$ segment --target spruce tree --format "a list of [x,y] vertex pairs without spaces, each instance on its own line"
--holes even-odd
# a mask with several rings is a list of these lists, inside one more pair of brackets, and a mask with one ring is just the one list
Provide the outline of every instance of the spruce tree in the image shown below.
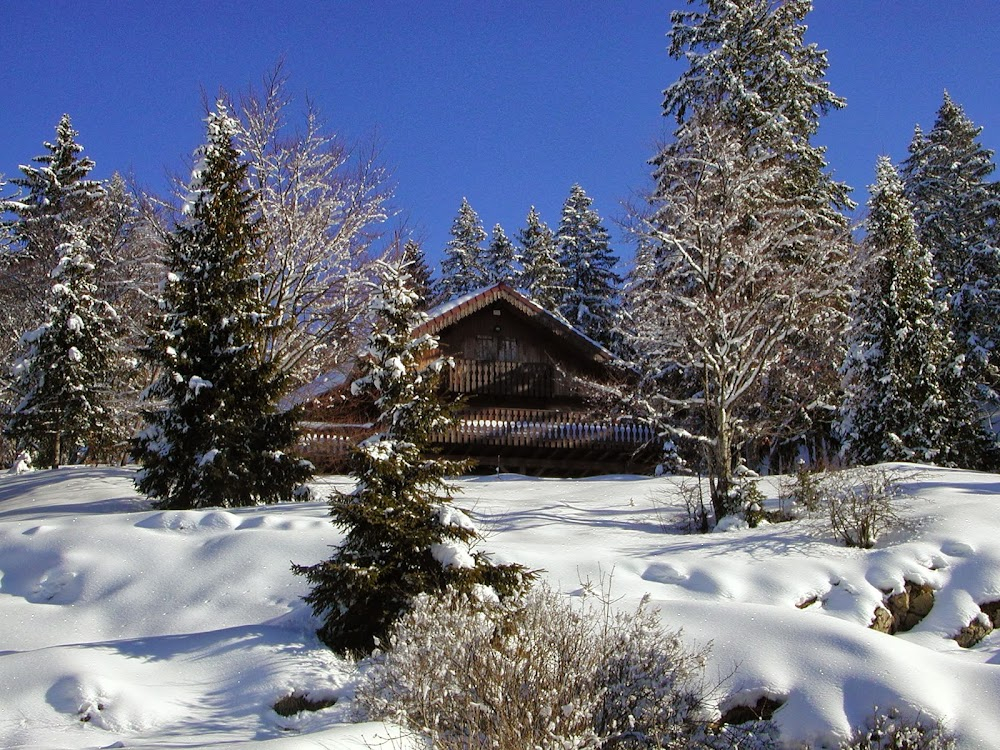
[[462,465],[425,457],[432,432],[447,426],[451,415],[438,390],[439,375],[448,364],[443,358],[427,360],[438,345],[432,336],[413,337],[413,329],[425,318],[415,310],[417,302],[406,270],[381,264],[381,283],[370,307],[376,323],[362,356],[363,375],[351,385],[354,396],[372,398],[379,413],[377,421],[379,432],[359,445],[351,454],[351,473],[358,482],[353,492],[337,492],[331,499],[332,522],[347,533],[331,558],[314,566],[293,566],[295,573],[306,576],[313,587],[305,599],[324,622],[318,634],[333,649],[340,652],[368,652],[384,641],[394,621],[410,607],[415,595],[441,592],[450,587],[467,592],[479,585],[491,586],[500,597],[519,591],[532,576],[518,565],[495,566],[469,546],[479,538],[469,518],[450,503],[455,488],[445,479]]
[[484,253],[483,243],[487,236],[478,215],[464,197],[450,231],[452,238],[447,244],[439,281],[438,297],[446,301],[489,285],[489,280]]
[[619,304],[619,288],[621,280],[614,270],[618,258],[610,251],[608,231],[604,228],[599,215],[592,207],[592,200],[579,185],[573,185],[563,207],[557,235],[560,251],[559,263],[566,271],[566,290],[560,302],[558,312],[570,323],[595,341],[606,345],[610,344]]
[[184,218],[167,241],[167,277],[162,294],[159,327],[151,333],[143,353],[160,374],[147,393],[146,426],[134,441],[134,455],[143,466],[136,481],[138,490],[156,500],[161,508],[231,507],[291,499],[296,488],[309,476],[312,466],[285,453],[296,439],[294,412],[279,413],[276,406],[286,382],[266,353],[265,341],[276,316],[262,301],[261,246],[257,224],[252,217],[254,197],[246,186],[246,165],[233,143],[239,126],[221,103],[208,117],[208,141],[199,151]]
[[[932,254],[935,272],[934,297],[946,306],[954,341],[949,366],[954,373],[947,397],[955,409],[970,416],[976,424],[983,426],[990,415],[1000,411],[1000,287],[997,282],[1000,275],[1000,186],[986,180],[994,170],[993,153],[978,142],[981,131],[946,93],[932,130],[926,135],[917,127],[903,171],[907,195],[913,204],[919,238]],[[996,468],[997,448],[996,439],[991,446],[981,443],[965,457],[964,465],[975,468]]]
[[56,141],[43,143],[46,152],[20,167],[21,176],[11,179],[10,183],[18,188],[18,194],[0,201],[0,215],[8,214],[10,218],[1,224],[11,240],[0,258],[4,271],[0,286],[0,348],[6,348],[6,341],[15,341],[23,331],[37,326],[47,315],[44,301],[50,284],[49,273],[61,259],[63,244],[78,240],[94,246],[96,238],[92,236],[93,222],[105,194],[101,183],[87,178],[95,165],[90,158],[82,156],[83,148],[76,140],[78,135],[68,115],[63,115],[56,128]]
[[867,464],[888,461],[949,462],[949,418],[942,385],[950,337],[942,318],[942,305],[932,297],[933,281],[930,255],[918,240],[910,202],[904,195],[902,181],[887,156],[877,162],[875,183],[871,187],[864,250],[857,270],[858,288],[852,305],[846,358],[842,368],[845,390],[837,426],[844,452],[855,462]]
[[514,284],[517,273],[516,268],[517,260],[515,247],[504,231],[500,224],[496,224],[493,229],[485,260],[487,280],[488,285],[501,282],[510,285]]
[[70,238],[58,247],[62,256],[51,274],[52,282],[45,296],[48,317],[40,327],[23,335],[21,339],[25,352],[14,368],[13,391],[18,400],[5,427],[5,434],[14,441],[18,450],[29,450],[37,466],[57,467],[85,455],[99,455],[110,434],[112,415],[109,405],[118,368],[115,341],[119,327],[117,313],[108,303],[96,297],[97,287],[93,280],[94,264],[84,231],[63,224],[59,230]]
[[518,286],[524,290],[544,308],[550,311],[556,311],[566,292],[565,281],[566,275],[565,270],[559,262],[559,253],[554,233],[541,219],[533,205],[527,214],[526,225],[519,233],[518,240],[522,248],[521,256],[522,270],[518,280]]
[[31,159],[34,164],[20,166],[22,176],[9,181],[23,192],[23,197],[2,201],[0,209],[13,215],[8,225],[18,245],[18,259],[30,259],[36,261],[47,271],[57,265],[62,244],[84,235],[105,192],[100,182],[86,178],[95,165],[92,159],[80,156],[84,148],[76,140],[78,133],[73,127],[69,115],[64,114],[57,125],[55,143],[43,142],[47,153]]
[[433,286],[432,277],[421,244],[415,240],[409,239],[404,244],[401,257],[402,263],[410,275],[413,291],[419,300],[417,308],[424,311],[433,301]]
[[[780,160],[784,174],[780,196],[760,196],[764,200],[794,198],[803,208],[803,217],[814,236],[827,228],[842,229],[848,224],[841,210],[851,207],[848,187],[829,178],[824,148],[813,143],[822,116],[847,104],[832,92],[824,77],[828,67],[827,52],[804,42],[805,18],[812,9],[812,0],[744,0],[735,3],[727,0],[688,0],[704,9],[672,12],[670,56],[688,63],[687,71],[664,91],[663,111],[681,124],[708,111],[716,122],[740,129],[746,155]],[[798,236],[813,242],[811,234],[790,233],[784,252],[794,253]]]

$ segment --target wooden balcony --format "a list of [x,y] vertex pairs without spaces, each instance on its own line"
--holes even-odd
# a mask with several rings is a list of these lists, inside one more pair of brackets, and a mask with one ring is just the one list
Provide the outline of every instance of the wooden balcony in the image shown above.
[[455,361],[455,367],[448,371],[447,390],[465,396],[484,396],[541,399],[549,400],[555,398],[572,395],[570,379],[558,372],[552,364],[537,362],[482,361],[461,359]]
[[[624,421],[594,419],[583,413],[517,408],[492,408],[464,414],[455,424],[432,437],[437,453],[447,458],[471,460],[479,471],[501,471],[543,475],[576,476],[629,471],[642,472],[650,470],[656,461],[655,436],[651,428]],[[375,432],[372,426],[309,423],[303,426],[302,448],[304,455],[322,471],[334,472],[345,470],[348,451],[356,443]]]

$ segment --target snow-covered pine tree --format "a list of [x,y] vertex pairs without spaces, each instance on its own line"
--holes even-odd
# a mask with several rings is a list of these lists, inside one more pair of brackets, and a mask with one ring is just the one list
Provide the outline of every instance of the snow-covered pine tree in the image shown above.
[[910,202],[904,195],[902,180],[887,156],[878,158],[875,183],[871,187],[863,253],[858,258],[856,290],[847,337],[847,354],[842,368],[844,391],[837,427],[845,454],[854,462],[866,464],[888,461],[940,462],[948,453],[948,414],[941,381],[951,339],[941,312],[943,305],[932,297],[933,281],[930,255],[918,240]]
[[[902,171],[907,196],[912,202],[920,240],[931,253],[935,271],[934,297],[946,305],[955,344],[948,366],[956,373],[946,396],[957,410],[963,411],[979,425],[1000,410],[1000,262],[1000,184],[986,180],[994,170],[993,153],[977,142],[982,131],[946,93],[932,130],[926,136],[917,127]],[[975,468],[997,468],[998,446],[995,439],[990,446],[977,440],[978,449],[970,445],[962,465]]]
[[563,207],[557,237],[560,251],[559,262],[566,274],[565,291],[557,311],[575,327],[597,342],[607,345],[611,342],[618,309],[621,278],[613,271],[618,260],[609,247],[609,237],[597,212],[592,207],[592,200],[578,184],[571,186],[570,193]]
[[9,214],[11,218],[3,223],[13,240],[8,247],[0,246],[3,255],[0,259],[4,271],[0,285],[0,349],[6,349],[6,341],[16,341],[23,331],[36,327],[46,316],[44,302],[50,283],[49,273],[61,259],[61,246],[77,238],[91,245],[94,238],[89,236],[93,219],[105,194],[102,184],[87,177],[95,165],[90,158],[81,156],[84,147],[76,141],[78,135],[68,115],[63,115],[56,127],[56,141],[43,143],[46,153],[33,158],[32,163],[20,166],[21,176],[9,181],[18,188],[18,194],[0,201],[0,214]]
[[565,282],[566,273],[559,261],[559,252],[554,233],[541,219],[533,205],[528,212],[525,227],[518,233],[518,240],[522,248],[521,257],[522,270],[516,284],[530,295],[529,296],[549,311],[556,311],[566,291]]
[[513,286],[518,275],[517,266],[518,260],[514,244],[508,237],[500,224],[495,224],[485,258],[487,283],[492,284],[502,282]]
[[184,217],[168,240],[167,256],[168,275],[162,291],[159,328],[151,333],[143,354],[161,373],[147,392],[146,426],[133,441],[134,455],[143,466],[136,480],[137,488],[164,508],[226,507],[287,500],[311,472],[311,465],[284,452],[296,441],[295,414],[276,410],[286,382],[266,353],[268,327],[275,324],[273,311],[262,301],[261,252],[257,225],[252,216],[253,196],[246,186],[246,165],[232,142],[239,126],[220,102],[207,119],[207,143],[200,148]]
[[441,270],[441,276],[438,282],[438,299],[449,300],[488,285],[489,280],[484,253],[483,243],[487,236],[480,219],[465,197],[463,198],[459,211],[454,220],[450,231],[452,238],[447,244]]
[[47,153],[33,158],[33,164],[20,166],[22,176],[9,181],[24,193],[21,197],[2,201],[0,210],[14,215],[9,225],[19,245],[17,251],[50,269],[59,261],[58,248],[87,229],[97,205],[106,193],[100,183],[86,178],[95,165],[92,159],[80,156],[84,148],[75,140],[79,133],[73,129],[69,115],[64,114],[56,127],[55,143],[43,142]]
[[376,323],[362,356],[363,375],[351,385],[353,394],[372,398],[378,411],[378,433],[358,446],[351,455],[351,472],[358,484],[351,493],[337,492],[331,499],[332,522],[347,533],[331,558],[314,566],[293,566],[295,573],[306,576],[313,587],[305,599],[324,622],[318,633],[324,642],[338,652],[368,652],[384,641],[394,621],[409,608],[418,593],[443,593],[448,587],[471,593],[477,586],[489,586],[501,597],[520,591],[533,576],[519,565],[493,565],[482,552],[474,552],[471,546],[479,539],[470,519],[450,502],[455,489],[445,479],[462,465],[425,457],[432,433],[450,424],[450,408],[438,393],[439,374],[450,364],[442,358],[430,359],[438,344],[431,335],[413,336],[414,329],[422,320],[406,269],[380,264],[380,286],[370,307]]
[[431,272],[427,264],[425,255],[421,244],[415,240],[409,239],[404,243],[401,257],[402,265],[406,267],[411,279],[412,290],[419,300],[417,308],[424,311],[433,301],[433,284]]
[[22,335],[23,357],[15,364],[12,389],[17,400],[4,431],[19,451],[28,450],[37,466],[54,468],[81,458],[105,453],[105,442],[112,436],[110,403],[119,371],[115,341],[118,327],[118,315],[108,303],[95,297],[97,289],[93,279],[94,265],[85,232],[63,224],[59,229],[70,238],[59,247],[62,256],[51,274],[52,283],[45,296],[48,316],[43,325]]
[[[680,427],[704,456],[716,518],[732,511],[733,470],[744,446],[786,436],[809,416],[806,408],[828,396],[826,384],[836,382],[835,357],[821,356],[835,349],[846,320],[847,285],[842,273],[850,246],[847,221],[840,209],[849,205],[847,188],[826,175],[824,149],[811,143],[822,114],[844,105],[823,79],[827,66],[826,53],[804,42],[809,0],[702,0],[699,9],[673,12],[670,55],[686,61],[689,68],[665,91],[664,112],[678,121],[674,139],[653,160],[655,185],[648,212],[638,217],[644,273],[655,273],[654,280],[632,278],[626,320],[636,329],[628,349],[638,354],[644,385],[639,401],[663,428]],[[780,377],[787,379],[779,390],[773,387]]]
[[[670,56],[688,62],[688,69],[664,91],[664,115],[673,115],[679,124],[709,108],[715,120],[743,130],[744,148],[762,158],[782,159],[784,175],[781,197],[798,200],[815,232],[846,227],[847,221],[841,210],[852,206],[847,185],[834,181],[826,172],[825,148],[812,143],[822,116],[847,104],[833,93],[824,77],[828,67],[826,51],[804,41],[806,15],[812,10],[812,0],[690,0],[704,6],[702,11],[673,11]],[[789,234],[784,251],[793,252],[799,235]],[[814,241],[807,233],[802,241]]]

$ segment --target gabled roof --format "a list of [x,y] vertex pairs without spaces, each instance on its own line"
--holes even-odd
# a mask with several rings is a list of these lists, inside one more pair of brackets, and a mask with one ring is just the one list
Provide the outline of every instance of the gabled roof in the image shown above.
[[498,301],[505,301],[526,316],[596,362],[608,363],[614,360],[615,356],[601,345],[572,326],[556,313],[547,310],[524,294],[501,281],[493,286],[478,290],[439,305],[427,312],[428,319],[414,330],[414,335],[435,334],[468,316]]

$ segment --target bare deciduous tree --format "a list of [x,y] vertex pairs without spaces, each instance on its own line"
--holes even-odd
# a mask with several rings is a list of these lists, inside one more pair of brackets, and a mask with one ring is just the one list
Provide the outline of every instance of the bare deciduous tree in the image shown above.
[[307,103],[301,130],[291,129],[287,118],[291,101],[285,92],[285,81],[280,65],[264,81],[260,91],[252,91],[241,99],[237,111],[243,127],[238,141],[248,160],[250,188],[259,196],[259,213],[266,250],[267,302],[278,311],[286,324],[269,344],[280,368],[292,374],[295,381],[306,381],[352,352],[358,339],[369,263],[378,252],[373,249],[390,214],[388,202],[392,195],[388,175],[374,146],[365,149],[351,146],[342,138],[327,131],[313,104]]
[[[786,416],[793,399],[783,405],[766,393],[774,377],[799,381],[783,393],[808,395],[811,372],[797,364],[794,372],[788,366],[798,358],[804,339],[832,340],[842,323],[844,239],[839,226],[821,234],[795,199],[781,195],[785,176],[782,160],[767,151],[748,151],[736,131],[707,118],[690,119],[678,132],[677,140],[663,151],[657,161],[660,192],[655,201],[656,214],[639,226],[644,235],[639,266],[645,271],[626,295],[632,325],[630,347],[642,355],[639,402],[647,414],[660,422],[692,430],[675,429],[675,436],[695,440],[703,450],[716,519],[733,510],[730,501],[734,470],[741,445],[757,433],[775,428]],[[790,243],[798,235],[812,237],[810,242]]]

